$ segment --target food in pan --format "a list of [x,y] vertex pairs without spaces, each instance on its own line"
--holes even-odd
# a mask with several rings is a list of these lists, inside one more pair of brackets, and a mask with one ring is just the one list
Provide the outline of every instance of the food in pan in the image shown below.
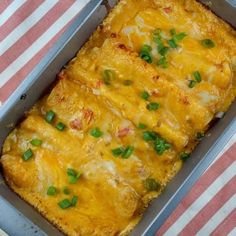
[[13,190],[42,213],[50,221],[68,235],[127,235],[139,221],[143,212],[153,198],[158,196],[170,180],[181,168],[198,142],[202,139],[210,123],[218,114],[226,111],[235,98],[236,88],[235,84],[236,50],[235,31],[196,1],[192,0],[124,0],[119,2],[106,19],[72,61],[59,74],[57,83],[50,93],[38,102],[27,114],[24,120],[8,137],[4,145],[1,163],[6,181]]

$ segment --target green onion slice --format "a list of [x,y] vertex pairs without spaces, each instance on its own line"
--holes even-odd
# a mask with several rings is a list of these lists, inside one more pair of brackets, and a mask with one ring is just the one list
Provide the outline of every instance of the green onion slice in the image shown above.
[[160,137],[159,137],[155,140],[154,144],[154,148],[158,155],[162,155],[165,151],[171,148],[171,145],[164,139]]
[[77,171],[73,170],[75,169],[69,168],[67,170],[67,175],[70,176],[76,176],[77,175]]
[[142,123],[139,123],[137,127],[140,129],[146,129],[147,127],[148,126]]
[[176,31],[173,27],[170,31],[171,36],[172,36],[176,35]]
[[57,194],[57,190],[56,187],[52,186],[50,186],[47,191],[47,195],[52,196],[56,195]]
[[157,65],[162,67],[163,68],[167,68],[168,67],[168,63],[166,57],[162,56],[164,57],[162,57],[157,61]]
[[148,178],[144,181],[144,185],[145,189],[149,192],[154,191],[159,191],[161,187],[160,183],[159,183],[153,178]]
[[180,159],[183,161],[185,161],[190,157],[190,153],[184,152],[183,151],[180,155]]
[[96,138],[98,138],[102,136],[103,134],[103,132],[97,127],[93,128],[90,132],[90,135]]
[[24,152],[22,157],[24,161],[28,161],[29,159],[33,157],[33,153],[32,149],[29,148],[29,149]]
[[59,131],[63,131],[65,128],[65,124],[64,124],[61,122],[59,122],[56,126],[56,127]]
[[121,158],[126,159],[128,159],[132,154],[134,150],[134,147],[130,146],[125,147],[127,148],[120,147],[111,150],[113,155],[116,157],[122,156],[121,157]]
[[200,72],[199,71],[195,71],[194,73],[193,71],[193,75],[195,79],[195,82],[196,80],[199,84],[200,83],[202,79],[201,76]]
[[175,29],[171,29],[170,32],[170,33],[172,36],[173,37],[169,40],[168,41],[169,46],[172,48],[177,48],[178,46],[178,42],[182,41],[187,35],[185,32],[180,32],[182,33],[177,34]]
[[65,199],[61,201],[58,203],[58,204],[61,209],[66,209],[70,207],[71,207],[71,201],[69,199]]
[[158,136],[157,133],[156,133],[152,131],[144,131],[143,134],[143,139],[146,141],[152,141],[156,140]]
[[147,104],[146,108],[150,111],[155,111],[159,109],[160,108],[160,104],[158,103],[153,102],[148,104]]
[[68,168],[67,170],[68,180],[70,184],[74,184],[77,183],[77,182],[81,175],[81,173],[76,171],[77,170],[71,169],[73,168]]
[[187,35],[185,32],[180,32],[182,33],[176,34],[174,35],[173,38],[175,42],[178,42],[184,39]]
[[55,113],[51,110],[49,111],[47,111],[46,114],[45,119],[48,123],[52,123],[55,117]]
[[33,139],[29,142],[34,146],[41,146],[42,142],[42,140],[35,138],[36,139]]
[[159,48],[158,47],[158,51],[161,56],[165,57],[169,50],[169,47],[164,47],[166,46]]
[[76,176],[68,176],[68,182],[71,184],[76,184],[78,180]]
[[169,41],[168,39],[168,43],[171,48],[177,48],[178,46],[178,45],[174,39],[170,39]]
[[65,195],[69,195],[70,193],[70,189],[69,191],[68,187],[64,187],[63,190],[63,192]]
[[196,136],[197,141],[200,141],[204,138],[205,134],[201,132],[198,132]]
[[188,87],[191,88],[195,87],[197,83],[198,82],[194,80],[190,80],[189,83]]
[[76,206],[78,201],[78,196],[73,196],[71,200],[71,206]]
[[203,47],[210,49],[214,47],[215,47],[215,45],[214,41],[213,41],[210,39],[204,39],[200,41]]
[[150,46],[146,44],[144,44],[140,50],[139,56],[148,63],[152,63],[152,59],[151,52],[152,50],[151,46]]
[[126,148],[122,154],[121,158],[122,157],[124,159],[128,159],[132,154],[134,150],[134,147],[130,146],[126,147]]
[[122,153],[123,155],[124,149],[123,147],[119,147],[111,150],[113,155],[116,157],[120,156]]
[[163,48],[164,46],[164,44],[163,43],[160,34],[159,36],[155,35],[157,36],[154,35],[153,39],[156,44],[157,44],[158,48]]
[[113,79],[114,80],[116,77],[115,72],[113,70],[107,69],[103,71],[103,77],[102,77],[104,82],[106,85],[110,85]]
[[158,51],[159,54],[164,57],[168,52],[169,51],[169,47],[164,46],[164,44],[161,37],[161,31],[160,29],[156,29],[153,33],[153,39],[154,41],[157,45]]
[[153,31],[153,35],[154,39],[158,37],[161,37],[161,30],[162,29],[158,28]]
[[171,148],[171,144],[166,141],[166,140],[159,136],[156,132],[150,131],[144,131],[143,134],[143,139],[147,142],[151,142],[152,146],[153,144],[154,149],[158,155],[162,155],[165,151]]
[[142,91],[140,95],[142,99],[147,100],[149,99],[150,95],[147,91]]

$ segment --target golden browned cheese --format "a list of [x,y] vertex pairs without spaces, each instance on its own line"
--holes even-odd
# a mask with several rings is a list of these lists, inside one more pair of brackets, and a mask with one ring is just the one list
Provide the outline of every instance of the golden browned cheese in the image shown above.
[[[181,167],[183,161],[197,144],[197,136],[205,132],[209,124],[218,112],[225,112],[234,100],[236,91],[236,34],[230,27],[197,2],[193,0],[121,0],[77,55],[60,74],[56,85],[51,92],[34,106],[25,119],[8,137],[4,145],[1,161],[6,181],[13,190],[42,213],[50,221],[68,235],[95,236],[127,235],[139,221],[144,210],[152,199],[156,197]],[[82,174],[72,184],[68,179],[68,167]],[[50,124],[44,119],[48,111],[55,112],[55,117]],[[57,203],[66,198],[71,205],[66,209],[62,209]],[[22,155],[31,148],[33,155],[29,160],[23,160]],[[57,189],[56,194],[48,196],[48,189],[51,185]],[[35,146],[30,142],[34,139],[42,140],[42,144]],[[62,130],[57,130],[56,125],[61,121],[66,127]],[[71,201],[73,195],[79,198],[74,207]],[[202,43],[203,39],[211,39],[210,46]],[[142,50],[146,47],[147,58],[142,56]],[[66,186],[69,191],[66,195],[63,190]]]

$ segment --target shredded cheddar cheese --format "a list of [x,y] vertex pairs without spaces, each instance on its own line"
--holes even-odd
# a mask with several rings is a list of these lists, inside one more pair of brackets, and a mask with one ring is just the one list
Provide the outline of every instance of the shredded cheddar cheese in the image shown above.
[[5,141],[1,163],[6,181],[13,190],[42,213],[49,221],[56,225],[67,235],[127,235],[139,221],[144,210],[153,198],[157,197],[175,174],[180,170],[183,163],[188,159],[197,142],[201,140],[211,121],[220,112],[225,112],[234,100],[236,93],[236,39],[236,33],[226,24],[194,0],[121,0],[77,55],[59,74],[59,79],[51,92],[39,101],[27,115],[23,122],[18,125]]

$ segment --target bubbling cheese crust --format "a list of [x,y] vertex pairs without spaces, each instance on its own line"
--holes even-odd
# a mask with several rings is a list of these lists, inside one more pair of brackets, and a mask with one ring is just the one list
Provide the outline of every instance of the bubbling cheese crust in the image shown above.
[[15,192],[37,209],[52,223],[68,235],[105,235],[127,235],[139,221],[144,210],[152,199],[158,196],[166,185],[179,170],[217,113],[226,111],[235,98],[236,90],[236,32],[195,0],[121,0],[77,55],[59,74],[57,83],[50,93],[39,101],[5,141],[1,163],[6,181]]

